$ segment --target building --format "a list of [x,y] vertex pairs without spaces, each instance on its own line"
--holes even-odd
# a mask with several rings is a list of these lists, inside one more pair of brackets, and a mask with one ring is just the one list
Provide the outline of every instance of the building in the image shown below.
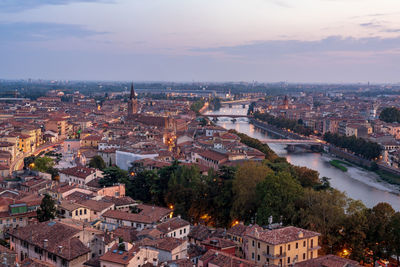
[[186,240],[169,237],[165,237],[165,238],[153,240],[148,240],[141,242],[145,245],[159,252],[158,257],[158,261],[161,263],[173,260],[183,259],[187,258],[187,253],[188,243]]
[[60,202],[62,203],[58,205],[58,211],[60,216],[64,218],[68,218],[81,221],[88,222],[90,221],[91,215],[91,211],[87,208],[86,207],[79,204],[69,201],[65,201]]
[[356,261],[355,261],[343,258],[333,255],[329,254],[331,255],[326,255],[301,262],[297,263],[296,266],[299,267],[357,267],[362,266]]
[[130,97],[128,101],[128,118],[132,118],[133,116],[137,114],[138,110],[138,104],[137,97],[136,97],[133,85],[133,82],[131,85]]
[[28,205],[25,203],[13,203],[16,202],[10,199],[1,198],[0,203],[0,236],[3,236],[6,231],[8,230],[27,226],[29,221],[37,216],[36,211],[32,211],[28,210]]
[[253,262],[230,255],[230,254],[214,250],[209,250],[200,258],[197,266],[200,267],[224,267],[228,266],[235,267],[252,267],[259,266]]
[[79,267],[83,265],[83,263],[89,259],[90,249],[84,244],[85,234],[83,230],[54,221],[50,221],[18,228],[10,231],[10,249],[17,253],[17,260],[20,262],[27,258],[32,258],[44,261],[58,267]]
[[102,177],[102,173],[99,169],[89,168],[77,166],[78,167],[74,167],[60,170],[59,172],[60,174],[60,182],[73,183],[83,186],[90,182],[91,181],[97,178]]
[[224,252],[233,256],[235,256],[236,248],[236,243],[228,239],[220,238],[209,238],[209,239],[203,241],[201,244],[205,249],[209,250],[211,249]]
[[189,234],[190,228],[190,223],[182,219],[178,216],[167,220],[167,221],[157,225],[156,228],[164,234],[164,236],[172,237],[177,238],[185,238]]
[[118,245],[113,246],[107,253],[100,257],[100,267],[132,267],[143,266],[147,264],[151,266],[158,266],[158,251],[147,247],[134,246],[129,243],[125,242],[121,244],[126,248],[122,251]]
[[292,226],[271,230],[265,230],[262,228],[254,225],[246,234],[244,238],[244,250],[246,259],[254,262],[258,264],[271,264],[281,266],[290,266],[294,263],[298,263],[307,260],[317,258],[319,249],[318,242],[319,233],[306,230]]

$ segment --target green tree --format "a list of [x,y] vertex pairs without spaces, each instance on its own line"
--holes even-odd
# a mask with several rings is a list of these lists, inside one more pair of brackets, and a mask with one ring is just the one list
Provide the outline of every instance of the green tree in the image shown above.
[[100,170],[104,170],[106,168],[106,164],[101,156],[97,155],[90,160],[88,166],[92,168],[96,168]]
[[[155,188],[155,183],[159,178],[157,174],[154,171],[146,170],[136,174],[133,179],[131,189],[128,193],[135,199],[140,200],[144,202],[155,202],[153,198],[158,198],[158,192],[154,192]],[[153,186],[153,190],[152,189]]]
[[129,175],[127,171],[123,170],[116,166],[112,167],[106,168],[103,172],[103,176],[104,177],[99,180],[99,184],[102,186],[111,186],[117,183],[121,183],[125,184],[128,189],[130,185]]
[[396,255],[397,261],[397,265],[400,266],[400,259],[399,261],[400,253],[400,212],[396,212],[393,216],[392,214],[391,220],[388,226],[388,236],[390,247],[390,251],[394,254],[392,255]]
[[263,225],[268,224],[268,218],[271,216],[276,219],[282,219],[282,222],[286,224],[292,224],[296,212],[295,203],[297,199],[301,196],[303,190],[298,181],[291,176],[289,172],[280,172],[275,174],[271,173],[257,186],[257,197],[258,201],[257,218],[257,223]]
[[235,174],[235,177],[233,181],[232,189],[234,197],[231,214],[233,218],[241,220],[248,222],[253,218],[255,213],[257,209],[257,195],[256,190],[258,183],[262,182],[268,174],[272,173],[271,169],[264,165],[263,164],[250,161],[239,166]]
[[346,207],[347,201],[345,194],[334,189],[322,191],[316,191],[312,189],[305,189],[304,193],[297,203],[297,208],[299,212],[297,213],[298,219],[297,225],[306,229],[316,231],[322,234],[321,241],[322,247],[325,253],[335,253],[342,249],[342,235],[340,235],[340,231],[342,231],[345,217],[346,216],[344,207]]
[[396,122],[400,122],[400,110],[394,107],[389,107],[383,109],[380,114],[379,119],[385,122],[390,123]]
[[41,222],[48,221],[48,220],[53,219],[55,218],[56,212],[55,202],[50,195],[46,194],[42,200],[40,206],[37,211],[37,217],[40,223]]
[[342,231],[338,232],[343,236],[343,249],[347,249],[351,252],[350,257],[355,260],[360,261],[366,261],[365,253],[366,241],[368,226],[367,209],[361,201],[357,200],[349,200],[346,211],[346,216],[344,222]]
[[369,224],[368,225],[367,244],[369,249],[371,249],[373,253],[373,258],[374,262],[379,258],[388,256],[386,252],[390,251],[390,244],[388,243],[389,227],[391,219],[395,212],[391,206],[387,203],[379,203],[367,212],[367,216]]
[[321,182],[319,179],[319,174],[317,171],[310,169],[306,167],[292,166],[293,171],[293,175],[300,183],[303,187],[314,187],[321,184]]
[[37,157],[34,162],[34,166],[33,169],[42,172],[48,172],[49,169],[54,166],[54,162],[53,159],[45,156],[43,157]]

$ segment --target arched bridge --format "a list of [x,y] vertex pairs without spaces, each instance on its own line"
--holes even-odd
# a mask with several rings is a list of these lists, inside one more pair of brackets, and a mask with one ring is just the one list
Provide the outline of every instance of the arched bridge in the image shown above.
[[267,144],[272,143],[276,143],[292,145],[299,145],[303,144],[316,145],[323,143],[321,140],[311,139],[304,139],[300,140],[296,139],[263,139],[265,140],[260,140],[262,143]]
[[252,117],[248,115],[240,115],[226,114],[228,115],[220,114],[216,114],[218,115],[212,114],[203,114],[202,116],[206,117],[217,118],[223,117],[232,118],[241,118]]

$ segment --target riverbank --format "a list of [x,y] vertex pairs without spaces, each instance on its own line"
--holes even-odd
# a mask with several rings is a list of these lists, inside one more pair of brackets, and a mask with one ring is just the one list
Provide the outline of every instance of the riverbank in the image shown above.
[[[335,156],[324,153],[302,153],[298,152],[294,153],[289,152],[285,149],[285,145],[275,143],[268,146],[280,157],[284,157],[292,164],[298,166],[303,166],[320,172],[320,178],[324,177],[328,177],[332,187],[346,193],[351,198],[362,201],[367,207],[371,208],[381,202],[388,202],[396,211],[400,211],[400,199],[397,187],[384,181],[375,173],[371,171],[354,165],[344,172],[330,165],[329,160],[337,159]],[[261,140],[270,139],[279,139],[280,137],[258,128],[251,124],[247,118],[238,119],[234,124],[229,118],[221,118],[215,124],[229,130],[233,129],[239,132],[244,133],[253,138]],[[246,115],[248,110],[238,105],[230,108],[226,107],[222,107],[219,111],[208,110],[205,115]]]

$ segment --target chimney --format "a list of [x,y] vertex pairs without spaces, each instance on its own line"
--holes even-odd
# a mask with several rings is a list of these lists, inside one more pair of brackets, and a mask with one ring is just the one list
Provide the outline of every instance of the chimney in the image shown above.
[[46,239],[44,239],[43,242],[43,247],[46,248],[47,248],[48,244],[48,240]]

